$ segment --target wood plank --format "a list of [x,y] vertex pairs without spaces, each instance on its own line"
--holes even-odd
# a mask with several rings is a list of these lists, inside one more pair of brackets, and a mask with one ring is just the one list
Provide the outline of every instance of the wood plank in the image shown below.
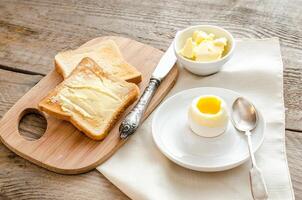
[[302,1],[271,0],[254,3],[243,0],[235,1],[218,0],[214,2],[203,1],[163,0],[147,1],[131,0],[123,1],[119,0],[113,2],[93,0],[76,2],[69,0],[62,1],[58,0],[52,1],[37,0],[35,1],[1,0],[0,5],[0,64],[18,69],[28,70],[38,73],[45,74],[53,68],[53,58],[56,52],[66,49],[74,48],[95,37],[103,35],[116,35],[127,36],[165,51],[176,31],[190,25],[207,23],[219,25],[228,29],[237,37],[261,38],[266,37],[280,37],[281,47],[285,70],[285,100],[288,111],[286,128],[296,130],[302,130],[302,108],[301,82],[302,78],[302,41],[299,36],[302,32],[302,16],[299,9],[302,5]]
[[255,38],[272,37],[280,37],[284,50],[284,57],[295,61],[301,54],[301,41],[298,36],[302,33],[301,27],[302,17],[299,13],[299,9],[302,5],[302,1],[278,1],[270,0],[265,2],[247,3],[243,0],[235,2],[231,0],[226,1],[222,0],[210,3],[206,0],[189,2],[176,0],[168,1],[157,0],[152,2],[135,0],[109,2],[95,0],[74,2],[70,0],[62,1],[58,0],[52,1],[45,1],[41,0],[24,2],[18,1],[2,0],[0,4],[1,12],[1,46],[4,51],[1,56],[1,64],[4,65],[33,70],[37,72],[46,73],[51,69],[54,54],[59,50],[76,47],[92,38],[102,35],[118,35],[127,36],[160,49],[166,49],[176,30],[195,24],[209,23],[220,25],[228,29],[238,37],[251,37]]
[[61,200],[72,199],[86,200],[95,199],[113,199],[120,200],[129,198],[121,192],[113,185],[101,174],[95,170],[89,173],[73,176],[59,175],[41,168],[23,159],[7,149],[4,145],[0,144],[0,189],[0,199],[16,199],[20,200],[24,199],[63,199]]
[[0,69],[0,92],[1,90],[0,97],[0,117],[2,118],[3,116],[14,104],[18,100],[37,83],[38,83],[42,76],[38,75],[26,75],[18,73],[8,71]]
[[[23,159],[7,149],[1,142],[0,145],[0,199],[84,199],[129,199],[123,193],[108,181],[105,177],[95,170],[89,173],[83,174],[76,176],[66,176],[53,173],[39,167]],[[42,76],[36,75],[28,75],[2,70],[0,70],[0,116],[2,117],[7,110],[42,78]],[[37,128],[36,125],[35,118],[28,118],[23,126],[27,131],[36,134],[40,134],[44,127]]]
[[287,68],[284,72],[284,100],[286,112],[286,128],[288,129],[302,131],[302,62],[300,65],[301,68],[296,67],[294,68]]

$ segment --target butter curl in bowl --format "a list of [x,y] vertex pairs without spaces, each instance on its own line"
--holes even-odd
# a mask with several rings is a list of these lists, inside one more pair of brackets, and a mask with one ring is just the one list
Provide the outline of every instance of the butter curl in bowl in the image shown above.
[[174,47],[175,53],[178,59],[178,62],[182,64],[186,69],[195,74],[200,75],[209,75],[217,72],[221,70],[222,66],[231,58],[235,45],[234,38],[229,32],[222,28],[216,26],[208,25],[198,25],[189,27],[177,33],[175,38]]

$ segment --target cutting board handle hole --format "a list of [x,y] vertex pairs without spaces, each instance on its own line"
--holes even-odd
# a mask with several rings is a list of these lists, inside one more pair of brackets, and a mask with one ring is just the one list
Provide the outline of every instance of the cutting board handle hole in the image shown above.
[[47,121],[43,113],[38,110],[34,108],[27,108],[21,113],[18,127],[19,133],[21,136],[27,140],[32,141],[36,140],[42,137],[46,130],[47,126]]

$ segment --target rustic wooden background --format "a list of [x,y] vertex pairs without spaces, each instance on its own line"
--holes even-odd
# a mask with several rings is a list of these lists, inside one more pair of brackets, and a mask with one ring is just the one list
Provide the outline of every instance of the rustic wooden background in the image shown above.
[[[53,68],[53,59],[56,52],[66,49],[74,48],[95,37],[105,35],[119,35],[131,38],[163,50],[167,48],[177,30],[196,24],[213,24],[222,26],[229,30],[237,37],[259,38],[272,37],[280,37],[284,67],[284,92],[286,111],[286,140],[288,160],[296,199],[302,199],[302,38],[302,0],[263,0],[259,1],[237,0],[218,0],[214,1],[188,0],[113,0],[109,1],[99,0],[84,0],[80,1],[68,0],[30,0],[26,1],[16,0],[0,0],[0,117],[4,114],[13,104]],[[17,156],[0,143],[0,199],[129,199],[96,170],[89,173],[76,176],[66,176],[53,173],[36,166]],[[37,138],[46,126],[42,119],[31,116],[27,116],[21,123],[20,128],[25,137]]]

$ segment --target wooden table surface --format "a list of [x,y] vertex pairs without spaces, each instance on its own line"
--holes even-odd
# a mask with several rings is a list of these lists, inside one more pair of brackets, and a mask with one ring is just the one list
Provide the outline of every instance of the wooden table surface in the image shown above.
[[[56,52],[70,48],[74,48],[95,37],[106,35],[118,35],[128,37],[153,46],[162,50],[166,50],[176,31],[185,27],[196,24],[212,24],[224,27],[230,31],[237,37],[259,38],[276,37],[280,38],[284,70],[284,92],[286,112],[286,147],[290,171],[296,198],[302,200],[302,38],[302,0],[272,0],[258,1],[236,0],[218,0],[214,1],[182,0],[113,0],[109,1],[93,0],[74,1],[70,0],[30,0],[26,1],[8,0],[0,0],[0,117],[23,95],[53,68],[53,59]],[[129,199],[96,170],[85,174],[74,176],[59,175],[40,168],[17,156],[0,143],[0,199]],[[20,129],[25,137],[36,138],[46,126],[42,119],[30,115],[21,122]]]

